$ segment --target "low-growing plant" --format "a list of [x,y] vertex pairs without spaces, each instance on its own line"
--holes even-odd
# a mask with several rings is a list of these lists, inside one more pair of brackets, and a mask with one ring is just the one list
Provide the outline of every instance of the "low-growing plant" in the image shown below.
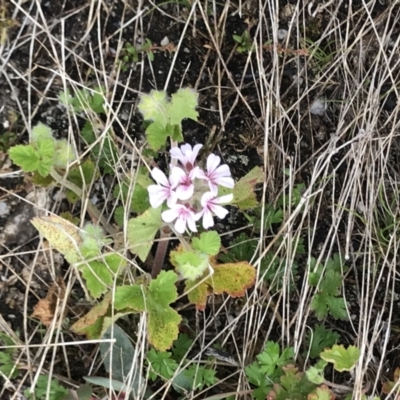
[[332,384],[324,378],[324,370],[328,363],[332,364],[334,369],[339,372],[350,371],[354,368],[360,356],[360,352],[358,348],[354,346],[350,346],[346,349],[343,345],[334,345],[330,348],[327,348],[319,354],[321,359],[303,372],[295,365],[294,356],[294,350],[291,346],[281,350],[279,344],[272,341],[268,341],[265,346],[264,350],[257,356],[257,360],[245,368],[247,378],[251,384],[257,387],[252,393],[253,398],[259,400],[269,399],[278,400],[284,400],[288,399],[301,400],[334,399],[335,395],[330,388]]
[[124,72],[128,70],[130,64],[135,64],[139,62],[139,58],[140,54],[147,54],[148,58],[151,62],[154,61],[154,54],[152,51],[153,44],[149,38],[145,38],[144,43],[140,45],[135,46],[128,42],[126,42],[122,51],[122,55],[119,61],[120,62],[121,70]]
[[234,40],[237,45],[235,50],[239,53],[248,53],[252,51],[253,42],[251,38],[250,34],[248,30],[246,30],[241,34],[243,35],[235,35],[237,34],[232,35],[233,40]]

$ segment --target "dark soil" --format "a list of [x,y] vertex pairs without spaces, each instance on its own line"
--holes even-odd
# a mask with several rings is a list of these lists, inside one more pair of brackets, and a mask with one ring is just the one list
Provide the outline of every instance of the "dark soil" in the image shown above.
[[[175,52],[186,24],[190,10],[177,2],[154,2],[162,5],[160,10],[149,5],[143,19],[143,37],[136,36],[135,21],[116,33],[128,21],[136,17],[138,4],[135,0],[126,2],[105,0],[101,3],[100,16],[88,33],[88,21],[94,20],[87,0],[69,0],[41,3],[25,2],[18,8],[4,0],[8,16],[18,23],[7,31],[6,45],[9,50],[16,43],[9,59],[3,50],[0,74],[0,136],[12,131],[17,137],[0,149],[0,173],[5,174],[16,170],[6,155],[7,147],[15,143],[25,143],[29,140],[28,127],[42,121],[52,128],[57,137],[67,137],[72,134],[81,152],[86,148],[77,128],[83,126],[85,119],[79,115],[73,124],[58,101],[59,92],[64,90],[63,81],[54,71],[60,71],[59,63],[63,61],[62,69],[70,82],[83,82],[86,86],[108,85],[115,94],[112,105],[125,125],[114,123],[114,131],[122,139],[127,135],[138,144],[145,141],[143,122],[136,108],[139,94],[166,88],[170,95],[181,87],[192,87],[199,91],[199,122],[184,121],[185,142],[206,144],[206,150],[219,154],[230,167],[234,178],[239,179],[256,166],[264,167],[265,123],[267,118],[261,105],[271,97],[260,94],[261,79],[271,80],[275,72],[273,50],[266,45],[262,52],[262,65],[258,66],[256,54],[238,53],[232,35],[240,35],[246,30],[255,36],[261,15],[268,20],[268,6],[261,13],[256,1],[245,1],[242,16],[235,1],[230,3],[227,13],[223,1],[215,7],[215,15],[207,16],[215,38],[218,23],[222,17],[225,22],[220,31],[219,55],[200,12],[189,23],[178,53]],[[340,79],[329,79],[300,94],[294,82],[295,77],[303,77],[302,89],[320,81],[318,70],[299,50],[299,39],[293,32],[288,42],[279,44],[294,51],[281,52],[278,82],[274,84],[279,88],[280,104],[289,110],[289,118],[281,119],[278,138],[271,134],[267,143],[269,160],[265,170],[268,188],[265,201],[272,204],[288,188],[283,185],[280,171],[292,165],[295,171],[294,184],[309,185],[318,155],[327,148],[343,116],[340,108],[346,91]],[[0,176],[0,200],[8,205],[9,213],[0,216],[0,314],[25,343],[41,343],[43,331],[38,332],[38,322],[28,318],[38,300],[44,297],[56,274],[66,274],[69,267],[63,260],[53,263],[55,270],[47,268],[49,260],[34,258],[40,237],[28,221],[39,211],[25,199],[34,189],[32,183],[19,175],[13,178]],[[310,220],[317,220],[315,239],[309,244],[307,232],[302,233],[306,252],[318,258],[331,228],[331,207],[341,194],[351,160],[346,160],[347,149],[342,149],[331,160],[328,171],[336,173],[335,186],[328,184],[321,209],[310,210]],[[341,334],[341,343],[347,345],[356,343],[360,322],[360,302],[364,300],[359,285],[365,277],[360,258],[351,258],[344,286],[351,322],[327,318],[325,325]],[[95,344],[67,350],[69,368],[61,360],[55,367],[55,373],[76,384],[82,383],[96,351]],[[115,54],[122,42],[133,43],[145,38],[150,39],[154,47],[154,61],[150,62],[147,53],[139,54],[140,63],[129,63],[127,70],[117,77]],[[299,34],[317,42],[331,19],[334,7],[329,7],[313,18],[301,4]],[[389,336],[381,382],[390,377],[398,365],[400,320],[391,320],[392,330]],[[358,26],[363,26],[367,17],[361,1],[353,1],[351,6],[343,1],[334,17],[344,22],[353,14],[353,20],[349,43],[356,39]],[[216,225],[222,232],[244,229],[250,236],[254,232],[242,214],[233,209],[229,219]],[[226,302],[226,315],[216,318],[214,328],[204,335],[210,341],[227,322],[227,317],[243,307],[243,299]],[[73,322],[90,308],[81,305],[82,294],[76,282],[69,304],[68,318]],[[46,210],[67,211],[79,217],[79,205],[73,206],[64,199],[58,203],[54,196],[56,191],[49,190],[47,197]],[[272,320],[273,311],[265,321],[261,333],[245,364],[250,363],[261,349]],[[323,116],[309,114],[310,104],[321,96],[330,100],[330,105]],[[377,312],[384,309],[383,320],[389,312],[389,303],[383,290],[367,300],[374,303]],[[290,29],[291,15],[286,13],[289,4],[296,5],[297,1],[280,1],[280,29]],[[343,252],[347,231],[347,218],[345,213],[338,230],[339,240],[330,252]],[[294,287],[301,291],[307,261],[305,255],[299,255]],[[235,341],[225,343],[225,350],[236,354],[235,346],[246,348],[245,338],[239,335],[244,321],[239,321]],[[376,20],[387,11],[390,2],[376,1],[371,9],[371,18]],[[382,97],[383,111],[389,114],[395,109],[397,100],[393,92]],[[355,223],[352,245],[355,252],[362,240],[363,225]],[[182,312],[190,327],[189,332],[194,333],[196,329],[193,307]],[[104,192],[97,190],[101,206],[110,213],[114,205]],[[391,148],[393,170],[398,171],[399,146]],[[270,340],[281,340],[280,325],[274,320],[275,327],[271,329]],[[262,36],[266,42],[272,39],[272,28],[264,22]],[[298,310],[298,298],[295,290],[290,294],[291,310]],[[388,273],[377,282],[383,287],[395,276]],[[103,175],[107,190],[112,191],[113,177]],[[6,226],[17,222],[17,232],[6,235]],[[321,45],[333,53],[335,44],[326,39]],[[205,312],[205,319],[212,318],[216,305],[212,304]],[[265,244],[269,241],[279,226],[265,233]],[[339,137],[338,147],[352,136],[350,132]],[[395,33],[400,31],[398,19],[393,12],[390,17],[396,25]],[[166,161],[166,152],[161,152],[157,160],[162,166]],[[392,287],[394,296],[400,296],[400,287],[397,282]],[[238,234],[234,233],[224,238],[225,247]],[[64,341],[82,339],[67,332]],[[346,383],[347,376],[334,378],[336,383]],[[318,321],[311,316],[307,322],[312,328]],[[227,387],[210,390],[210,395],[230,387],[228,382]],[[381,88],[381,94],[387,93],[391,82]],[[1,394],[5,399],[13,394],[11,389]],[[380,349],[375,345],[374,354],[380,360]],[[171,47],[160,44],[166,36]],[[276,105],[271,105],[271,113],[278,112]],[[392,305],[397,310],[400,305],[397,299]],[[37,24],[27,24],[29,18],[36,20]],[[89,65],[98,68],[97,72],[90,71]],[[368,60],[363,66],[367,71],[370,66]],[[8,127],[12,115],[17,119]],[[101,38],[96,23],[101,25]],[[227,375],[232,372],[232,367],[227,367]],[[299,129],[301,138],[293,128]],[[350,122],[354,115],[347,115]]]

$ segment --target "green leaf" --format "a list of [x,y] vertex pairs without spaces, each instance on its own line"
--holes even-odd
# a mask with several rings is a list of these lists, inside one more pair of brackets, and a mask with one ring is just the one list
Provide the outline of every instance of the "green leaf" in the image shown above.
[[130,308],[136,311],[146,311],[148,315],[148,337],[149,341],[157,350],[164,351],[170,348],[178,336],[178,327],[182,317],[173,309],[168,305],[177,299],[177,290],[175,284],[177,280],[177,275],[172,271],[161,271],[157,278],[151,281],[148,287],[144,285],[135,284],[130,286],[123,286],[117,287],[115,294],[115,308],[121,310]]
[[310,367],[306,372],[306,375],[309,381],[313,383],[318,385],[322,384],[325,380],[324,375],[324,370],[327,364],[327,362],[323,360],[319,360],[315,365]]
[[150,121],[154,121],[158,123],[164,128],[168,122],[168,113],[167,109],[169,105],[168,99],[167,95],[165,91],[159,91],[153,90],[148,94],[142,94],[139,103],[138,108],[144,119]]
[[122,228],[124,224],[125,212],[125,210],[123,206],[118,206],[115,210],[114,215],[114,219],[118,226]]
[[347,371],[351,371],[355,366],[360,356],[360,350],[354,346],[349,346],[346,350],[343,345],[334,345],[331,349],[327,349],[320,354],[321,358],[326,361],[332,363],[335,369],[340,372]]
[[316,324],[313,333],[308,333],[307,338],[307,342],[309,349],[309,355],[311,358],[315,358],[319,357],[320,352],[324,350],[325,347],[330,347],[338,341],[340,337],[338,333],[331,331],[333,330],[326,329],[324,325]]
[[313,392],[308,395],[307,400],[331,400],[335,398],[335,393],[326,385],[320,385],[322,386],[316,388]]
[[32,142],[38,142],[43,140],[46,141],[54,141],[54,139],[51,128],[44,124],[40,122],[36,125],[36,126],[32,128],[31,134],[31,138]]
[[154,121],[156,122],[153,122],[147,127],[146,132],[148,142],[152,150],[157,151],[165,145],[167,141],[168,136],[168,132],[164,126],[160,123],[158,121]]
[[[100,174],[93,161],[88,159],[79,165],[74,165],[69,171],[68,176],[68,180],[73,183],[80,188],[83,189],[86,187],[90,186],[91,183],[99,178]],[[66,193],[67,198],[70,203],[74,204],[81,199],[72,191],[68,189]]]
[[189,338],[188,334],[183,333],[179,335],[178,339],[174,341],[173,347],[172,350],[173,356],[177,361],[181,361],[191,347],[193,343],[193,339]]
[[129,376],[133,377],[130,384],[130,388],[133,392],[133,397],[138,398],[142,398],[141,391],[142,383],[144,379],[141,375],[140,368],[138,364],[133,363],[136,352],[131,340],[124,330],[114,323],[107,330],[103,335],[103,339],[115,339],[115,343],[103,342],[100,343],[100,351],[105,369],[116,380],[122,382],[128,382]]
[[[215,371],[195,364],[191,364],[189,368],[186,369],[182,372],[191,384],[190,387],[186,387],[183,389],[190,390],[202,390],[206,386],[210,386],[214,385],[217,381],[215,375]],[[176,385],[178,381],[174,380],[174,384]]]
[[169,118],[169,123],[172,125],[180,125],[183,119],[188,118],[197,121],[198,115],[196,108],[198,104],[198,93],[194,90],[190,88],[184,88],[178,90],[172,97],[168,110]]
[[148,334],[149,342],[157,349],[163,351],[169,349],[178,336],[179,331],[178,327],[182,317],[173,309],[168,305],[177,299],[177,292],[175,284],[177,280],[177,275],[171,271],[161,271],[155,280],[152,280],[149,286],[149,292],[146,298],[147,302],[147,311],[149,316],[148,327]]
[[149,377],[152,381],[156,380],[158,376],[159,376],[166,380],[170,379],[174,374],[178,367],[178,363],[173,359],[171,357],[173,353],[167,352],[162,352],[151,349],[147,353],[147,360],[149,364],[150,368]]
[[148,291],[143,286],[138,284],[133,285],[125,286],[117,286],[115,292],[114,305],[115,309],[120,310],[130,308],[136,311],[146,311],[146,304],[145,293]]
[[35,148],[31,145],[16,145],[9,149],[8,153],[12,161],[18,166],[26,173],[36,171],[38,171],[40,164],[40,159],[39,154]]
[[108,287],[112,286],[115,277],[120,267],[124,266],[126,262],[122,257],[117,254],[112,254],[104,256],[104,262],[98,261],[91,261],[79,267],[83,277],[85,279],[87,287],[90,293],[94,298],[98,298],[107,291]]
[[39,157],[40,163],[37,170],[41,176],[45,177],[50,173],[50,169],[54,166],[55,142],[52,141],[43,140],[36,143],[37,151]]
[[55,146],[53,156],[53,165],[57,168],[61,168],[66,169],[68,165],[76,159],[76,155],[74,150],[72,146],[68,142],[66,139],[55,140]]
[[192,281],[202,276],[204,272],[208,267],[209,263],[207,255],[195,252],[187,251],[181,249],[178,251],[171,251],[170,254],[171,263],[175,266],[177,272],[181,274],[183,278]]
[[201,233],[199,238],[193,238],[192,243],[193,247],[198,250],[206,254],[211,255],[215,255],[219,252],[221,245],[221,240],[219,234],[215,231],[209,231],[207,232]]
[[158,209],[150,208],[138,217],[128,220],[127,235],[131,252],[138,255],[140,259],[144,262],[149,254],[154,238],[156,234],[163,224],[161,217],[161,207],[156,208]]

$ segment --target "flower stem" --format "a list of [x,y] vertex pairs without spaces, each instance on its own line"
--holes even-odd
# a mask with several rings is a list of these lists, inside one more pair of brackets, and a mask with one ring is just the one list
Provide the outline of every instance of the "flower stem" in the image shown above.
[[156,253],[155,255],[151,273],[152,278],[155,279],[161,271],[164,264],[165,257],[167,250],[169,241],[166,239],[171,235],[171,231],[168,226],[166,226],[160,229],[160,240],[158,243]]

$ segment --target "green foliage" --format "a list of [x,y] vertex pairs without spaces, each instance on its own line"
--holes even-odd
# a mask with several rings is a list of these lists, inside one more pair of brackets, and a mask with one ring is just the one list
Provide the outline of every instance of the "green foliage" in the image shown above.
[[91,122],[87,120],[84,125],[81,131],[81,135],[87,144],[91,146],[90,156],[93,161],[98,164],[99,167],[103,168],[105,173],[114,173],[114,166],[118,158],[118,151],[116,145],[115,145],[110,131],[101,134],[105,137],[101,140],[97,144],[93,145],[98,139],[93,126]]
[[[15,362],[14,357],[16,350],[15,348],[5,348],[0,351],[0,372],[11,379],[12,378],[17,378],[19,371]],[[0,332],[0,346],[14,346],[15,344],[13,340],[3,332]]]
[[325,349],[320,355],[322,359],[333,364],[334,368],[339,372],[348,371],[352,370],[357,362],[359,358],[360,354],[360,350],[356,347],[351,345],[347,349],[342,345],[335,345],[330,349]]
[[59,93],[59,99],[62,105],[66,107],[71,109],[74,113],[79,113],[83,111],[92,111],[95,113],[104,113],[105,88],[101,87],[95,87],[93,91],[89,90],[85,88],[77,90],[72,96],[68,91]]
[[310,367],[306,372],[307,377],[309,381],[313,383],[318,385],[322,384],[325,380],[324,375],[324,370],[328,363],[327,362],[323,360],[319,360],[316,364]]
[[213,231],[209,231],[207,232],[201,233],[199,238],[194,237],[192,240],[192,246],[197,250],[208,255],[212,256],[216,255],[219,251],[221,246],[221,241],[220,237],[217,232]]
[[308,394],[315,388],[315,384],[309,382],[305,374],[298,371],[298,368],[293,365],[287,365],[281,368],[283,373],[280,377],[279,383],[275,383],[272,390],[268,393],[268,398],[279,400],[285,400],[289,399],[294,400],[308,400]]
[[[132,362],[135,358],[135,349],[128,335],[117,324],[112,324],[103,335],[103,339],[115,339],[115,343],[103,342],[100,343],[100,351],[105,369],[107,373],[111,374],[113,379],[122,383],[127,382],[132,366]],[[134,370],[132,375],[133,379],[131,383],[131,388],[136,396],[138,396],[141,378],[139,371]]]
[[[26,389],[24,392],[25,397],[30,400],[62,400],[68,394],[68,390],[62,386],[60,384],[58,380],[54,379],[51,380],[48,376],[40,375],[38,378],[34,391],[34,393],[30,393],[30,389]],[[49,379],[51,384],[49,386]]]
[[318,290],[311,303],[310,308],[316,313],[316,317],[320,320],[324,319],[329,314],[335,318],[344,320],[348,318],[345,301],[343,297],[339,297],[343,279],[342,276],[343,272],[346,268],[342,263],[340,256],[336,253],[332,258],[327,260],[325,264],[325,269],[321,264],[315,271],[314,267],[316,263],[315,259],[311,259],[310,268],[312,271],[309,276],[309,282],[311,286],[316,286]]
[[[82,189],[89,187],[90,183],[96,180],[100,177],[99,171],[97,170],[92,160],[86,160],[79,165],[74,165],[74,167],[70,169],[67,177],[68,181],[74,183],[78,188]],[[81,199],[76,193],[68,189],[66,192],[66,197],[70,203],[74,204]]]
[[173,342],[178,336],[178,327],[182,317],[173,309],[169,305],[177,299],[177,291],[175,285],[178,276],[172,271],[161,271],[157,278],[151,281],[148,286],[137,284],[126,286],[120,286],[116,288],[114,305],[117,310],[132,310],[138,312],[147,312],[148,316],[148,337],[149,341],[157,350],[164,351],[170,348]]
[[[146,168],[140,168],[138,173],[135,177],[126,179],[119,183],[114,189],[113,193],[114,197],[121,200],[125,206],[128,206],[130,211],[137,213],[142,213],[150,208],[149,197],[147,189],[148,186],[153,183],[149,177],[148,172]],[[133,187],[130,181],[134,182]],[[129,199],[130,203],[127,204]],[[133,191],[130,193],[131,189]]]
[[142,53],[146,53],[150,61],[154,61],[154,54],[151,50],[153,45],[150,39],[146,38],[143,44],[135,46],[128,42],[126,42],[124,47],[122,51],[122,56],[120,60],[119,60],[122,72],[126,72],[128,70],[129,64],[134,63],[139,63],[139,55]]
[[214,370],[208,369],[202,366],[192,364],[188,368],[184,370],[174,379],[173,384],[176,390],[182,389],[189,390],[202,390],[206,387],[214,385],[217,381]]
[[273,383],[278,382],[279,378],[283,375],[283,366],[292,362],[294,355],[294,349],[291,347],[285,348],[281,354],[279,344],[272,341],[268,341],[262,353],[256,356],[257,360],[245,368],[245,371],[248,381],[259,388],[253,393],[253,397],[260,400],[265,398],[272,388]]
[[242,35],[232,35],[233,40],[237,43],[236,51],[239,53],[247,53],[251,52],[253,44],[248,30],[247,30],[242,33]]
[[181,249],[178,251],[171,251],[170,255],[171,259],[171,263],[175,266],[176,271],[185,279],[192,281],[202,276],[207,269],[209,265],[209,259],[207,255],[203,253],[191,251],[186,251]]
[[183,119],[188,118],[197,121],[198,112],[195,110],[198,104],[198,94],[193,89],[187,88],[177,90],[169,100],[165,91],[157,91],[153,90],[148,94],[142,94],[138,108],[146,121],[151,121],[146,130],[147,139],[151,148],[156,151],[165,145],[166,141],[169,136],[174,140],[179,141],[183,140],[181,124]]
[[129,220],[127,226],[127,235],[130,247],[130,251],[135,254],[144,262],[146,259],[151,249],[155,235],[163,225],[161,218],[161,207],[156,208],[150,208],[138,217]]
[[17,139],[17,135],[15,133],[11,132],[4,132],[0,138],[0,152],[5,152],[15,143]]
[[310,358],[317,358],[324,349],[333,345],[339,340],[340,336],[338,333],[331,331],[333,330],[326,329],[324,325],[316,324],[312,333],[308,333],[307,338],[307,342],[309,354]]
[[163,352],[150,349],[147,353],[147,361],[150,368],[149,377],[153,381],[157,379],[158,376],[166,380],[170,379],[174,374],[178,367],[178,363],[172,358],[171,359],[172,353],[170,352]]
[[193,344],[193,340],[186,334],[180,334],[178,338],[174,341],[172,349],[173,357],[175,360],[180,361],[184,358],[185,355],[192,345]]
[[38,172],[41,177],[46,177],[50,174],[51,168],[66,168],[69,162],[75,160],[75,154],[71,146],[64,140],[55,140],[53,136],[50,128],[40,122],[32,129],[31,136],[32,140],[30,145],[17,145],[9,149],[8,153],[12,161],[21,168],[25,172]]

